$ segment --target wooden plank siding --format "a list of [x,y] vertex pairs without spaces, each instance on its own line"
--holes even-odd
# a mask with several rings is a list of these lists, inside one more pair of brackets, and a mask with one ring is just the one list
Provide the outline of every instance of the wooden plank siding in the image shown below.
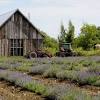
[[[30,22],[28,22],[28,20],[18,11],[16,11],[16,14],[15,12],[1,28],[0,26],[0,56],[10,56],[10,45],[11,47],[10,43],[11,45],[10,40],[13,39],[23,39],[23,53],[24,55],[28,52],[35,50],[37,48],[39,48],[42,43],[43,40],[43,36],[40,34],[39,33],[37,30],[37,29],[34,28]],[[35,39],[36,45],[34,42]],[[40,41],[42,42],[39,42]]]

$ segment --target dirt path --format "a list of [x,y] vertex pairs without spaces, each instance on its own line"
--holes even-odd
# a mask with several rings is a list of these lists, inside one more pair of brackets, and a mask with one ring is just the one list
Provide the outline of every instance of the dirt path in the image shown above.
[[81,89],[83,91],[87,92],[87,93],[92,95],[96,95],[100,94],[100,87],[91,86],[87,85],[83,86],[79,86],[76,84],[72,83],[68,81],[60,81],[55,79],[49,78],[44,78],[40,75],[36,75],[31,77],[36,80],[41,80],[44,84],[51,85],[63,85],[68,84],[68,85],[76,87],[77,89]]
[[42,97],[35,94],[31,92],[23,90],[19,87],[17,87],[17,88],[4,81],[0,81],[0,100],[44,100]]

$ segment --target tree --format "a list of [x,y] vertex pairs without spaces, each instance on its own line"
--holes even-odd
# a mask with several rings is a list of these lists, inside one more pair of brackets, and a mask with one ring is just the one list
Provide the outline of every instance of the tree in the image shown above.
[[100,27],[97,27],[96,39],[96,44],[100,44]]
[[63,43],[61,42],[73,43],[74,39],[74,33],[75,29],[74,26],[71,21],[69,21],[68,28],[68,30],[64,28],[64,26],[65,25],[61,24],[61,29],[60,36],[58,36],[58,38],[59,42]]
[[60,33],[60,35],[58,37],[58,41],[62,43],[62,42],[66,42],[66,34],[65,29],[63,24],[61,24]]
[[45,35],[44,36],[44,41],[43,42],[44,48],[52,49],[53,51],[53,49],[57,50],[58,48],[58,44],[57,40],[53,38],[48,35],[46,34],[48,33],[46,33],[42,31],[41,30],[41,34]]
[[79,37],[80,38],[81,37],[80,41],[81,45],[83,48],[83,49],[87,50],[93,48],[95,44],[96,38],[97,29],[95,25],[84,24],[81,29],[81,33]]
[[67,34],[66,35],[66,42],[71,43],[73,44],[74,38],[74,34],[75,28],[71,21],[69,21]]

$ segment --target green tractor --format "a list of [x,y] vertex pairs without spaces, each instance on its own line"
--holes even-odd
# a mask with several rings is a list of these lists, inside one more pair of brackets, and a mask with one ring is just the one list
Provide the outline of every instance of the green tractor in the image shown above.
[[72,49],[71,43],[60,43],[59,46],[59,50],[60,51],[56,52],[56,56],[58,57],[62,57],[75,56],[77,55],[76,52],[75,53]]

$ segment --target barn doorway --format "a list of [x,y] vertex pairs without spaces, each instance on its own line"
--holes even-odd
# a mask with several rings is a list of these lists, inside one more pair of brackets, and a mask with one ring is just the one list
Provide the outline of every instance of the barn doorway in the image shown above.
[[10,39],[10,56],[23,56],[23,39]]

